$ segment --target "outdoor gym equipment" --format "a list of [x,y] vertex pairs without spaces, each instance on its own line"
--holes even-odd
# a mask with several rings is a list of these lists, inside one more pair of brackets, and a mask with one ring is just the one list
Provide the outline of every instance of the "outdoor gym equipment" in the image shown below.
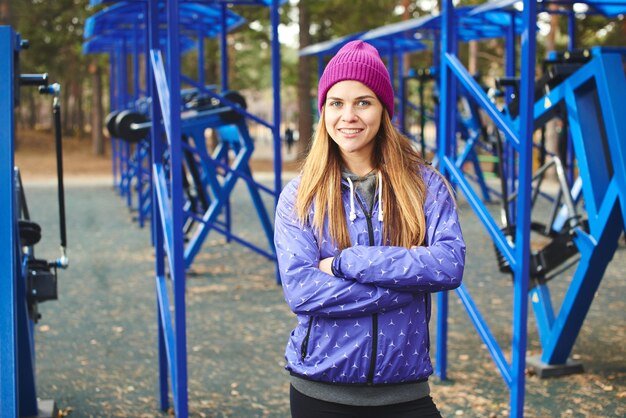
[[[233,91],[229,91],[224,94],[222,100],[206,101],[202,100],[197,104],[192,107],[188,107],[186,112],[180,117],[183,124],[183,130],[186,121],[195,122],[199,119],[206,118],[218,114],[224,125],[234,123],[242,119],[243,115],[234,110],[231,106],[224,104],[230,101],[243,109],[247,108],[246,100],[239,92]],[[113,111],[105,118],[105,123],[111,137],[116,137],[131,143],[136,143],[148,137],[152,123],[146,115],[132,110]]]
[[[623,66],[623,50],[593,48],[590,60],[545,92],[535,94],[536,16],[538,4],[529,0],[523,1],[519,95],[518,110],[514,118],[501,112],[457,58],[454,8],[450,0],[443,2],[440,134],[440,169],[449,175],[463,192],[513,274],[513,324],[510,363],[506,358],[465,286],[461,286],[456,290],[510,390],[510,417],[522,417],[524,409],[528,302],[530,298],[537,321],[542,351],[541,356],[527,360],[540,376],[559,375],[581,370],[580,365],[570,363],[568,358],[606,268],[616,250],[619,237],[624,232],[626,221],[626,116],[621,102],[626,90]],[[540,269],[557,269],[557,265],[533,261],[531,250],[531,208],[537,193],[532,170],[533,131],[554,113],[557,106],[564,108],[581,179],[579,192],[575,192],[569,183],[562,185],[560,193],[564,199],[556,216],[552,214],[546,229],[570,235],[580,257],[558,313],[554,312],[548,287]],[[455,162],[455,156],[449,151],[455,148],[455,106],[459,84],[468,91],[502,133],[510,152],[506,159],[507,196],[515,195],[515,202],[509,206],[507,225],[514,225],[510,241],[480,200]],[[442,320],[438,321],[437,372],[444,379],[446,372],[446,342],[447,294],[440,294],[438,309]],[[508,35],[506,43],[505,77],[515,77],[515,38]],[[625,4],[588,1],[589,6],[610,16],[626,12]],[[514,2],[500,1],[479,6],[472,13],[478,14],[511,6]],[[569,250],[560,248],[562,265],[570,258]],[[549,12],[552,1],[540,4]],[[517,12],[508,8],[501,13],[509,15]],[[586,217],[586,222],[579,218],[577,210]],[[566,176],[559,174],[559,181],[563,184]],[[581,209],[576,208],[575,203],[584,203]],[[561,162],[554,160],[555,167],[559,168]],[[513,200],[505,196],[505,203]]]
[[[223,208],[228,215],[228,200],[236,181],[241,178],[245,181],[264,229],[272,233],[271,223],[260,206],[259,191],[271,193],[274,205],[282,188],[281,171],[280,109],[280,51],[278,39],[279,6],[282,1],[275,0],[207,1],[218,13],[221,22],[216,26],[220,45],[220,67],[221,81],[219,91],[229,92],[227,30],[226,18],[231,4],[264,6],[270,10],[273,102],[273,122],[268,122],[237,106],[230,107],[246,117],[227,126],[218,116],[211,117],[220,124],[218,130],[223,140],[212,155],[206,155],[200,144],[204,143],[199,131],[202,127],[185,126],[181,113],[181,82],[197,90],[202,94],[219,96],[205,87],[204,79],[194,80],[181,74],[181,36],[191,34],[183,33],[181,9],[189,2],[147,0],[145,4],[145,25],[140,32],[146,41],[146,96],[151,98],[148,114],[151,121],[150,140],[150,168],[152,193],[152,233],[155,252],[160,389],[159,397],[161,410],[167,410],[169,406],[169,384],[171,384],[174,411],[177,417],[188,417],[188,411],[185,303],[185,271],[210,229],[221,230],[227,237],[245,245],[249,242],[230,233],[227,214],[226,227],[221,228],[216,218]],[[272,132],[274,157],[274,190],[257,183],[250,174],[248,162],[254,147],[245,122],[252,120]],[[183,177],[186,173],[184,163],[190,161],[186,150],[192,151],[198,172],[212,194],[208,209],[199,217],[187,209],[187,204],[194,205],[186,198]],[[184,244],[185,224],[192,217],[198,227],[186,248]],[[165,44],[162,49],[159,35],[164,27],[168,29]],[[232,150],[235,154],[232,164],[225,163],[225,158]],[[198,52],[199,68],[203,69],[204,53]],[[93,6],[104,2],[91,0]],[[127,109],[120,103],[116,110]],[[273,256],[274,250],[272,245],[268,254]],[[187,144],[183,138],[190,138]]]
[[[110,60],[110,90],[111,115],[127,110],[144,114],[149,117],[149,98],[146,86],[142,85],[141,64],[146,68],[151,66],[148,51],[147,6],[144,2],[111,2],[91,1],[92,5],[103,3],[113,3],[88,18],[85,23],[83,51],[87,53],[108,53]],[[142,228],[150,216],[151,206],[151,177],[149,140],[133,144],[115,137],[111,137],[113,182],[131,210],[135,210],[138,223]],[[227,8],[213,4],[204,4],[189,2],[181,2],[179,9],[181,29],[179,40],[180,53],[196,52],[198,63],[198,83],[204,86],[204,67],[205,41],[218,35],[225,27],[228,32],[242,24],[245,20]],[[160,24],[158,32],[158,45],[165,50],[167,35],[165,2],[159,2],[157,14]]]
[[[4,127],[0,132],[0,205],[0,238],[3,244],[0,249],[0,265],[6,273],[0,281],[0,339],[2,346],[0,353],[0,410],[3,417],[56,417],[58,413],[54,401],[42,401],[37,398],[35,371],[34,325],[41,317],[38,311],[39,303],[57,299],[57,268],[68,268],[63,177],[60,104],[59,100],[60,88],[58,84],[48,84],[48,74],[19,74],[19,53],[29,45],[8,26],[0,26],[0,86],[5,93],[0,97],[0,124]],[[14,109],[19,103],[19,86],[38,86],[41,94],[51,95],[53,99],[53,115],[56,146],[61,255],[55,260],[50,261],[35,257],[34,247],[42,237],[41,227],[31,219],[19,170],[14,165]]]

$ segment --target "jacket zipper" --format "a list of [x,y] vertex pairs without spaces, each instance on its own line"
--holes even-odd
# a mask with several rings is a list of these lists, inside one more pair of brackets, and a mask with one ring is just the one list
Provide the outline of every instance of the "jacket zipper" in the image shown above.
[[308,325],[307,332],[301,346],[301,360],[302,358],[303,362],[307,355],[308,349],[308,345],[311,331],[312,325],[314,319],[315,318],[311,317]]
[[[367,380],[367,385],[372,385],[374,377],[375,371],[378,340],[378,313],[372,313],[372,346],[370,364]],[[374,246],[374,237],[372,221],[372,211],[367,211],[360,197],[356,192],[356,199],[366,218],[368,229],[369,245]]]

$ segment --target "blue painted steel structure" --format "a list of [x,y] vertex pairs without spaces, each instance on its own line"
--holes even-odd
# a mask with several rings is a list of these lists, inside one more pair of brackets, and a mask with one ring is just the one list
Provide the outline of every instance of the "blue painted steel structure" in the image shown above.
[[[58,99],[61,87],[57,84],[48,86],[48,74],[33,74],[25,75],[19,73],[19,52],[27,47],[10,26],[0,26],[0,89],[3,93],[0,99],[0,122],[4,128],[0,132],[0,213],[0,262],[2,274],[0,281],[0,409],[2,417],[34,417],[43,414],[50,416],[58,411],[53,401],[42,402],[37,396],[35,370],[35,323],[40,317],[37,307],[40,302],[57,299],[56,267],[65,268],[69,265],[66,253],[65,208],[62,175],[60,106]],[[31,221],[19,171],[14,165],[14,139],[15,135],[14,110],[18,103],[20,85],[29,86],[39,86],[40,93],[54,95],[55,99],[53,109],[56,139],[58,187],[61,241],[61,258],[51,261],[35,258],[34,246],[41,238],[41,229],[39,225]]]
[[14,99],[14,54],[19,48],[19,40],[10,27],[0,27],[0,85],[4,93],[0,97],[0,123],[3,127],[0,132],[0,192],[0,240],[10,245],[2,245],[0,252],[0,263],[3,267],[3,274],[0,283],[0,350],[0,410],[8,416],[15,417],[20,416],[20,400],[22,394],[18,385],[19,362],[18,343],[18,309],[16,305],[18,294],[18,284],[22,277],[22,269],[18,248],[15,244],[18,233],[16,229],[17,217],[14,183],[14,121],[13,117]]
[[[274,139],[274,191],[281,191],[280,96],[280,58],[278,38],[279,8],[281,1],[242,0],[226,1],[165,1],[147,0],[148,83],[147,96],[151,98],[148,112],[152,121],[163,121],[151,124],[150,141],[152,184],[152,233],[156,256],[157,313],[160,381],[160,408],[166,410],[169,406],[168,394],[170,383],[175,416],[188,417],[185,305],[185,270],[197,252],[202,241],[211,228],[244,245],[249,244],[230,233],[228,220],[222,225],[215,219],[221,210],[228,207],[228,197],[237,179],[245,179],[260,217],[271,244],[271,250],[263,255],[275,259],[271,233],[271,225],[259,196],[258,190],[271,192],[277,202],[279,194],[253,181],[247,162],[253,147],[244,119],[251,119],[269,128]],[[272,83],[274,91],[273,122],[267,122],[247,112],[240,106],[204,86],[203,80],[194,81],[180,73],[180,39],[184,32],[181,28],[180,8],[189,3],[204,4],[219,8],[222,19],[228,15],[227,7],[231,4],[263,6],[269,9],[271,24]],[[243,118],[228,129],[220,124],[217,114],[204,113],[204,127],[216,127],[222,138],[221,145],[211,156],[201,141],[192,141],[199,138],[201,127],[198,120],[181,116],[181,87],[183,83],[194,86],[201,93],[218,98]],[[189,164],[188,153],[193,153],[199,174],[210,195],[210,205],[201,216],[189,209],[189,202],[183,194],[183,166]],[[225,31],[221,31],[222,51],[222,93],[228,89],[228,62]],[[187,249],[184,244],[184,225],[190,219],[201,225]],[[219,160],[230,150],[236,153],[235,162],[230,167]],[[167,26],[166,46],[161,49],[159,39],[159,27]],[[224,179],[219,181],[216,176],[217,171],[225,171]],[[246,245],[259,253],[258,248]],[[97,0],[91,4],[105,3]],[[160,140],[165,135],[166,143]]]
[[[185,305],[185,258],[182,233],[183,221],[182,171],[174,168],[182,166],[182,152],[180,139],[182,135],[180,115],[177,110],[180,106],[180,87],[181,79],[178,48],[179,30],[178,1],[167,2],[168,34],[167,62],[163,62],[161,50],[150,48],[150,55],[153,80],[152,91],[152,120],[160,120],[154,115],[162,115],[164,132],[167,138],[167,147],[159,141],[152,141],[154,190],[155,188],[153,219],[156,254],[157,291],[158,297],[159,343],[161,379],[161,409],[167,409],[167,379],[168,373],[171,380],[175,411],[177,416],[187,416],[187,379],[185,321],[184,309]],[[277,33],[278,13],[278,1],[272,1],[270,11],[273,29],[272,40],[274,87],[278,93],[279,68],[278,61],[279,54]],[[272,128],[276,147],[280,145],[279,120],[280,116],[279,98],[275,96],[274,121]],[[164,259],[166,260],[173,288],[174,324],[170,316],[170,304],[166,284]],[[151,42],[154,42],[155,15],[156,1],[150,1],[149,8]],[[168,151],[170,168],[168,179],[162,163],[165,150]],[[153,124],[152,138],[160,138],[161,124]],[[276,167],[276,190],[280,190],[280,169]],[[280,163],[279,150],[275,155]]]
[[[147,56],[146,4],[138,2],[120,2],[100,11],[86,20],[84,36],[86,40],[83,46],[84,53],[109,53],[114,66],[111,83],[111,111],[132,109],[145,114],[147,108],[145,87],[140,85],[141,71],[139,63],[142,55]],[[118,138],[112,138],[112,166],[114,183],[126,201],[128,208],[136,209],[138,222],[141,228],[150,215],[151,208],[150,193],[151,177],[149,143],[148,138],[134,145]],[[243,23],[244,19],[229,10],[224,13],[216,7],[191,3],[181,4],[180,13],[183,32],[180,39],[181,51],[188,52],[195,50],[199,58],[198,75],[203,85],[202,59],[204,52],[204,39],[217,36],[223,25],[231,31]],[[164,4],[159,5],[161,25],[165,24]],[[163,47],[167,34],[162,28],[159,35]],[[128,74],[132,71],[133,86],[127,84]],[[149,65],[147,58],[145,65]],[[133,201],[134,194],[137,200]]]
[[[589,226],[588,231],[571,210],[567,216],[580,259],[558,314],[554,314],[547,285],[540,280],[529,292],[537,320],[542,348],[541,362],[547,365],[561,365],[565,364],[603,274],[616,249],[618,239],[626,224],[626,130],[624,109],[618,106],[618,98],[626,94],[626,87],[621,54],[613,50],[594,49],[591,60],[542,98],[534,97],[536,44],[535,31],[537,4],[533,1],[525,0],[522,19],[519,114],[514,118],[500,112],[474,80],[457,57],[454,9],[451,0],[443,2],[442,27],[440,136],[439,156],[441,170],[452,178],[462,191],[513,272],[513,322],[510,364],[464,284],[457,292],[510,390],[510,413],[513,418],[523,416],[526,359],[527,325],[531,256],[530,248],[531,206],[533,201],[532,136],[538,121],[544,120],[556,105],[565,104],[574,150],[582,182],[582,193]],[[508,188],[516,196],[512,218],[515,222],[514,243],[509,242],[455,162],[454,110],[459,85],[466,89],[505,135],[510,152],[507,162],[509,167]],[[506,76],[514,75],[514,41],[508,40]],[[437,346],[440,376],[445,377],[445,336]],[[477,8],[476,13],[497,8],[502,2]],[[624,4],[618,9],[614,1],[611,11],[625,12]],[[593,6],[604,7],[607,2],[589,2]]]

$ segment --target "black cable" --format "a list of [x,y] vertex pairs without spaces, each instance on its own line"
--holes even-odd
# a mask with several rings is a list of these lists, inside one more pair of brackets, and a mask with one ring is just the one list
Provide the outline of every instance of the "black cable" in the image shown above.
[[57,167],[58,193],[59,214],[61,247],[66,249],[67,245],[66,220],[64,190],[63,169],[62,141],[61,120],[61,110],[58,96],[54,98],[53,112],[55,131],[55,135]]

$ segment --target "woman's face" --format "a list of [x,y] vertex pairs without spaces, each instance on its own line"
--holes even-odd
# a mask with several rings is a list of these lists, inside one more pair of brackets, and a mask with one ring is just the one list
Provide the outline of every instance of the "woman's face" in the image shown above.
[[336,83],[328,91],[325,104],[325,126],[329,135],[338,146],[345,163],[351,168],[350,162],[357,162],[370,161],[374,147],[374,139],[379,130],[381,124],[383,108],[382,104],[374,92],[361,82],[349,80]]

